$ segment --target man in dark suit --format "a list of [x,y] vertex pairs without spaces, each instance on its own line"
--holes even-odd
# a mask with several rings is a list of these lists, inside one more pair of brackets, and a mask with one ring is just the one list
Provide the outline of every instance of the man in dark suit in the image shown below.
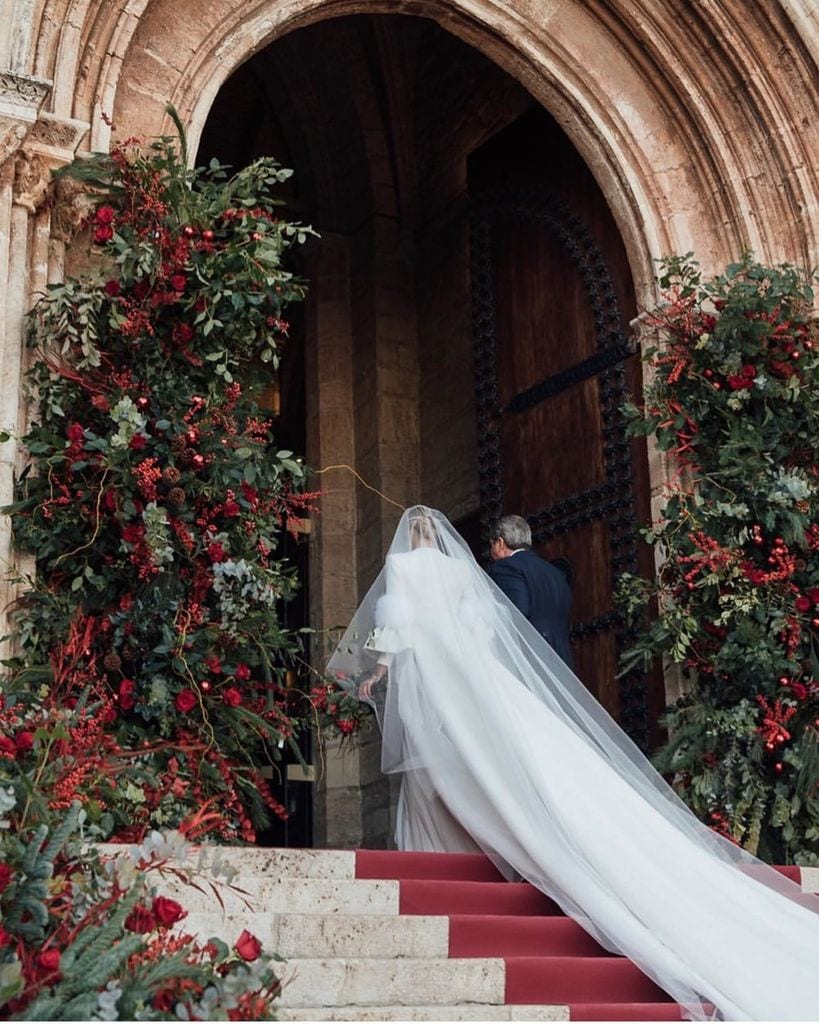
[[571,589],[564,573],[531,550],[531,530],[525,519],[516,515],[507,515],[498,520],[493,528],[490,551],[493,560],[489,570],[490,577],[545,639],[565,663],[571,667],[572,659],[568,628],[568,618],[571,602]]

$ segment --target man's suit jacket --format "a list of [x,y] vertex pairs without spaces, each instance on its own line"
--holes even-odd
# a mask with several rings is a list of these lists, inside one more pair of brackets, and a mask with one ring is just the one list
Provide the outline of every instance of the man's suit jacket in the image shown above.
[[493,561],[488,569],[490,577],[545,639],[567,665],[572,666],[572,657],[569,639],[568,618],[571,602],[571,590],[564,573],[531,550],[523,549],[506,558]]

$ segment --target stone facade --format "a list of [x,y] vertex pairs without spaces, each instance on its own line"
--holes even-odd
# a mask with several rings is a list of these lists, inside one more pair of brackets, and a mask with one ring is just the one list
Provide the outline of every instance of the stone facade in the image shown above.
[[[751,247],[761,259],[819,264],[819,16],[812,0],[666,0],[335,0],[51,0],[4,0],[0,44],[0,340],[0,430],[20,430],[28,414],[21,396],[23,314],[46,284],[65,274],[67,238],[81,208],[77,196],[51,182],[49,172],[79,152],[107,148],[111,131],[101,114],[111,114],[121,136],[171,132],[164,104],[176,105],[195,151],[221,89],[238,68],[270,47],[303,83],[289,114],[322,126],[290,158],[308,182],[323,242],[308,256],[307,275],[316,284],[304,328],[308,460],[314,466],[352,465],[369,484],[401,505],[422,499],[461,520],[477,509],[476,442],[470,388],[456,385],[471,374],[467,294],[465,155],[534,101],[549,112],[588,166],[616,220],[627,254],[639,306],[652,304],[656,258],[693,249],[708,272]],[[399,511],[343,470],[323,478],[323,511],[310,540],[311,624],[323,631],[346,621],[378,568]],[[324,773],[316,805],[317,845],[387,842],[393,781],[379,777],[376,736],[368,737],[357,754],[323,750]],[[386,79],[380,104],[372,98],[366,54],[349,38],[345,93],[318,95],[298,32],[349,32],[352,15],[370,15]],[[409,101],[408,41],[426,18],[473,55],[448,78],[441,72],[413,102],[424,113],[413,140],[396,128]],[[0,446],[0,503],[10,501],[19,456],[13,440]],[[358,126],[354,143],[332,138],[332,127],[346,107]],[[468,83],[471,118],[453,117],[453,98]],[[363,160],[368,168],[367,188],[355,194],[346,186]],[[8,529],[0,529],[0,561],[11,562]],[[650,469],[656,484],[664,475],[656,452]],[[407,14],[405,33],[385,23]]]

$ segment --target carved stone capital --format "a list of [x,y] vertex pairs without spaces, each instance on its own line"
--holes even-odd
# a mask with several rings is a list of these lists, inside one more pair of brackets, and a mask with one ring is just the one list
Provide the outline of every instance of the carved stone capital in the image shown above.
[[37,118],[40,108],[51,88],[51,84],[42,79],[0,71],[0,165],[6,162],[20,147]]
[[48,195],[51,182],[51,171],[46,161],[39,155],[26,150],[22,150],[14,157],[14,183],[12,201],[15,205],[21,206],[33,214],[44,201]]
[[66,243],[71,242],[87,218],[93,211],[98,199],[88,184],[71,177],[64,176],[53,180],[54,197],[52,209],[51,232],[53,238]]
[[79,146],[90,129],[88,122],[58,116],[48,112],[42,112],[32,126],[26,141],[26,147],[46,158],[54,167],[63,165],[72,161]]

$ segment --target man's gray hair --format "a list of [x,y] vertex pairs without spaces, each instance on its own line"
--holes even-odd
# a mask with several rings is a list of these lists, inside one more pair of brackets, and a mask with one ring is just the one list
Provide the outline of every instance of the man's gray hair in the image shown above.
[[492,534],[492,539],[501,538],[510,549],[517,550],[524,548],[531,548],[532,540],[532,535],[530,527],[524,518],[518,515],[508,515],[502,517],[495,522]]

